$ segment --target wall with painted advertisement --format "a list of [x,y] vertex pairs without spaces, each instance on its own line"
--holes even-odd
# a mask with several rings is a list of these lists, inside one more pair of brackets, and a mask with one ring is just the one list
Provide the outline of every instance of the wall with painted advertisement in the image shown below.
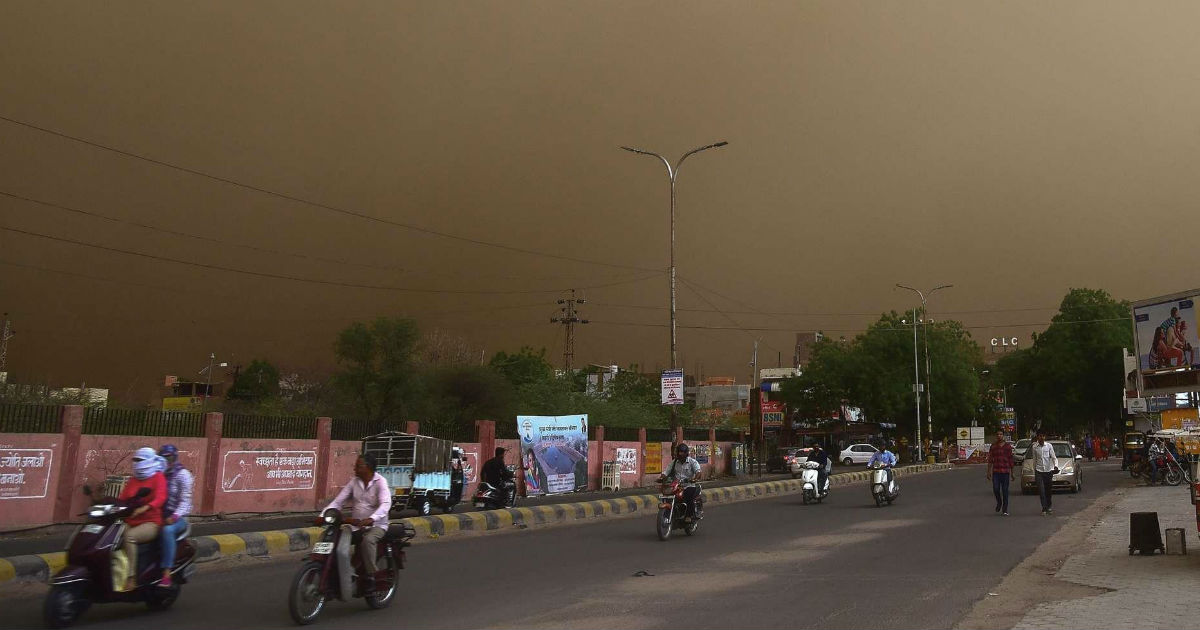
[[1197,321],[1195,305],[1196,295],[1154,304],[1135,307],[1133,311],[1138,345],[1138,366],[1145,371],[1161,370],[1182,367],[1200,368],[1200,359],[1195,351],[1200,348],[1200,339],[1197,335]]
[[587,429],[587,414],[565,416],[518,416],[517,421],[522,463],[526,473],[525,483],[527,496],[565,493],[588,488],[589,445]]
[[[305,511],[313,509],[318,444],[316,440],[261,440],[221,439],[219,478],[213,511],[231,513],[281,511]],[[352,474],[330,468],[331,486],[339,487],[348,482]]]
[[52,522],[54,503],[62,457],[60,436],[56,434],[2,434],[0,438],[0,530],[9,529]]

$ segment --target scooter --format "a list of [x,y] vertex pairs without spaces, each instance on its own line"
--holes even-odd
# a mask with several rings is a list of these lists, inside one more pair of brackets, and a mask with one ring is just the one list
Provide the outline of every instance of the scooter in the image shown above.
[[820,466],[817,462],[807,461],[800,465],[802,469],[801,474],[803,494],[803,503],[806,505],[814,501],[819,503],[829,494],[829,479],[827,475],[822,488],[818,491],[819,472]]
[[699,483],[690,484],[695,486],[698,491],[695,500],[695,517],[689,520],[686,517],[687,507],[682,495],[689,484],[685,484],[673,479],[668,479],[660,477],[659,481],[661,493],[656,527],[659,539],[665,542],[670,536],[673,529],[681,529],[689,536],[694,535],[703,517],[703,498],[702,489]]
[[880,463],[876,463],[872,468],[873,472],[872,476],[871,491],[877,507],[881,506],[886,502],[889,506],[899,496],[900,488],[893,475],[891,480],[888,479],[890,466]]
[[370,609],[385,609],[394,599],[398,589],[399,569],[404,568],[405,556],[404,548],[409,546],[416,532],[407,523],[391,524],[378,544],[376,554],[378,570],[374,576],[375,591],[369,595],[364,592],[362,576],[363,566],[357,547],[362,531],[354,532],[345,524],[340,510],[331,508],[324,511],[318,521],[325,526],[320,538],[293,579],[289,594],[289,613],[297,624],[308,625],[316,620],[328,600],[335,599],[347,601],[353,598],[363,598]]
[[492,485],[481,481],[473,498],[473,505],[479,509],[490,510],[515,507],[517,497],[515,482],[511,480],[507,480],[504,485],[504,492]]
[[[128,567],[128,571],[136,577],[136,587],[127,591],[114,591],[114,559],[119,563],[125,554],[115,557],[114,553],[119,551],[126,528],[124,521],[151,491],[144,487],[133,498],[125,500],[103,497],[96,499],[87,512],[88,521],[77,529],[67,542],[67,565],[49,580],[50,588],[43,605],[44,622],[51,628],[68,627],[94,603],[144,602],[151,611],[165,610],[173,604],[194,571],[195,548],[187,537],[190,532],[190,525],[177,535],[178,544],[175,561],[171,568],[172,585],[166,588],[158,586],[163,571],[159,564],[160,544],[159,539],[138,545],[138,567]],[[85,485],[82,492],[91,497],[91,489]]]

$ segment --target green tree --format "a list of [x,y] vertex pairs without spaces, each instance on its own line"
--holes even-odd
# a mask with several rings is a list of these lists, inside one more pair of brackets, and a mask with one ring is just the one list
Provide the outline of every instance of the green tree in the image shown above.
[[511,354],[501,351],[492,357],[489,366],[502,375],[517,389],[530,384],[545,382],[554,378],[554,369],[545,358],[546,352],[545,347],[536,353],[530,346],[523,346],[517,353]]
[[353,409],[367,418],[375,420],[406,418],[418,401],[420,380],[415,364],[415,352],[420,333],[414,320],[403,318],[385,318],[381,317],[368,324],[356,322],[340,332],[335,343],[335,352],[339,367],[332,380],[335,387]]
[[1106,291],[1082,288],[1070,290],[1063,299],[1050,325],[1043,333],[1033,335],[1033,347],[1007,355],[997,365],[1006,383],[1017,385],[1009,390],[1010,403],[1014,403],[1025,428],[1040,421],[1043,427],[1054,432],[1113,430],[1120,419],[1121,385],[1124,375],[1122,348],[1132,347],[1133,335],[1129,322],[1130,303],[1112,298]]
[[279,370],[268,361],[255,358],[246,369],[239,372],[226,397],[230,399],[257,402],[278,397],[280,392],[279,388],[280,376]]
[[449,434],[466,435],[471,434],[474,421],[481,419],[492,419],[503,425],[508,419],[515,423],[514,399],[515,391],[511,383],[502,375],[487,366],[449,366],[434,371],[426,377],[429,407],[427,412],[422,414],[424,426],[430,427],[431,433],[443,435]]

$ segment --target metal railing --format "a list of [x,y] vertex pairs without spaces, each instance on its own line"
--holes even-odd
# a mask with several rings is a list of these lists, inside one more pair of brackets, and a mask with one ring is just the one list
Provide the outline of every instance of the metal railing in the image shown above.
[[675,437],[673,431],[668,428],[647,428],[647,442],[673,442]]
[[107,408],[88,408],[85,413],[83,423],[83,434],[158,436],[185,437],[202,437],[204,433],[203,413],[169,411]]
[[277,416],[242,414],[224,414],[222,433],[223,437],[242,439],[316,439],[316,418],[311,416]]
[[10,403],[1,403],[0,408],[0,433],[61,433],[62,429],[61,416],[63,407],[59,405],[49,405]]
[[618,441],[635,442],[639,440],[639,427],[605,427],[605,441]]
[[684,439],[691,441],[707,441],[709,437],[709,430],[705,428],[704,429],[696,428],[684,428]]

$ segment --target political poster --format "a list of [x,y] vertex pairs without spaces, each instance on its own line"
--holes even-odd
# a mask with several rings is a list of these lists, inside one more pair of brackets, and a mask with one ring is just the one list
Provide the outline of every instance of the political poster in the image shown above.
[[664,370],[661,376],[661,403],[665,405],[680,405],[684,404],[684,374],[682,369]]
[[631,448],[617,448],[615,454],[619,469],[620,474],[637,474],[638,470],[638,456],[637,449]]
[[1200,340],[1197,336],[1197,320],[1194,299],[1190,298],[1137,307],[1133,309],[1138,345],[1140,369],[1150,371],[1184,368],[1200,368],[1200,361],[1195,350],[1200,348]]
[[527,495],[557,494],[586,489],[588,484],[588,448],[587,415],[565,416],[518,416],[517,422]]
[[464,483],[468,485],[479,482],[478,476],[480,468],[478,446],[472,447],[463,447],[464,457]]
[[229,451],[224,454],[222,474],[222,492],[243,492],[301,490],[314,488],[316,451]]
[[47,497],[53,454],[52,449],[0,449],[0,499],[13,499],[42,498]]

